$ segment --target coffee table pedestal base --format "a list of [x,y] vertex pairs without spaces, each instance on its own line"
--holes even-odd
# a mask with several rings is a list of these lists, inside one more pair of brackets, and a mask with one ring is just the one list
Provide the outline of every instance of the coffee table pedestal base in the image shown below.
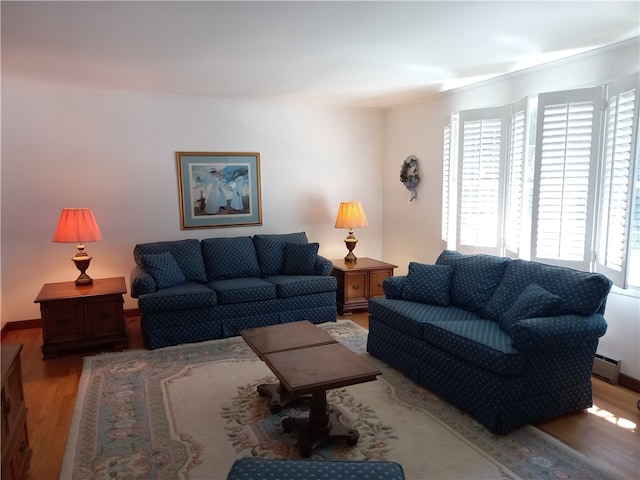
[[349,446],[355,446],[359,438],[359,432],[355,429],[344,426],[340,421],[341,412],[335,409],[327,407],[326,395],[326,391],[313,393],[311,400],[309,418],[285,418],[282,422],[283,430],[288,433],[298,433],[298,440],[296,445],[302,457],[305,458],[310,456],[314,448],[328,441],[339,440],[345,440]]
[[280,411],[280,409],[288,404],[297,400],[310,400],[312,395],[307,395],[297,396],[289,394],[286,389],[282,387],[279,383],[274,383],[272,384],[260,384],[257,388],[258,393],[262,396],[267,396],[270,400],[269,408],[271,413],[276,413]]

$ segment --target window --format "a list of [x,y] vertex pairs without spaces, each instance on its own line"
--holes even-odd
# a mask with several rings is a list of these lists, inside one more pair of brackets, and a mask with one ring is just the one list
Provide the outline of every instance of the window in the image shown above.
[[592,221],[596,195],[596,182],[598,151],[597,147],[600,128],[602,97],[602,87],[538,95],[538,118],[536,134],[534,189],[532,221],[532,259],[548,263],[558,264],[588,271],[590,266],[592,247]]
[[460,112],[459,160],[458,175],[459,182],[458,195],[457,226],[458,250],[465,251],[471,248],[475,251],[483,251],[487,253],[499,253],[501,224],[500,220],[503,204],[501,193],[502,172],[504,167],[506,120],[507,108],[495,108]]
[[[611,86],[608,93],[603,146],[601,191],[600,200],[599,237],[597,255],[597,269],[613,280],[617,285],[626,286],[627,257],[631,246],[629,242],[633,216],[632,192],[634,187],[634,172],[637,142],[634,138],[634,128],[638,123],[638,89],[631,78]],[[640,229],[640,225],[636,221],[635,230]],[[636,285],[640,285],[636,279]]]
[[[540,94],[528,109],[527,98],[507,106],[460,112],[459,129],[450,121],[445,128],[443,188],[443,238],[448,241],[448,247],[464,252],[481,252],[531,259],[546,263],[567,266],[586,271],[602,271],[619,286],[626,288],[628,278],[631,285],[640,286],[640,267],[626,269],[631,258],[640,258],[640,182],[637,147],[639,74],[614,84],[570,91]],[[458,144],[458,155],[450,146]],[[457,185],[452,171],[458,174]],[[457,210],[451,207],[457,199]]]

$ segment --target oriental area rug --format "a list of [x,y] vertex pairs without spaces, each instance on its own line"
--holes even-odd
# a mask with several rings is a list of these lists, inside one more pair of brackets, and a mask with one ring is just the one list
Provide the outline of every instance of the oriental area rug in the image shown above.
[[[257,395],[257,384],[277,381],[270,370],[255,355],[240,337],[225,339],[153,350],[136,350],[92,356],[85,359],[61,474],[62,479],[224,479],[235,459],[243,457],[281,458],[299,459],[295,435],[281,430],[282,418],[308,415],[307,404],[302,401],[291,404],[275,414],[270,413],[267,399]],[[375,381],[328,391],[328,404],[342,412],[342,419],[359,430],[360,438],[356,446],[350,447],[343,442],[329,443],[315,449],[308,461],[323,459],[341,460],[394,461],[402,465],[407,479],[596,479],[611,478],[607,470],[534,427],[528,426],[504,436],[495,435],[435,395],[366,353],[367,331],[349,320],[319,326],[349,348],[371,361],[383,374]]]

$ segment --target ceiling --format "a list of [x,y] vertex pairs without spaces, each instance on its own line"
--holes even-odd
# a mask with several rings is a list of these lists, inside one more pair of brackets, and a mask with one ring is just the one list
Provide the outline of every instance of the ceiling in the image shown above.
[[418,100],[442,90],[522,69],[528,66],[640,36],[640,2],[633,0],[620,2],[612,1],[464,1],[373,1],[290,1],[280,2],[258,1],[146,1],[1,2],[1,62],[3,82],[36,83],[64,87],[127,91],[371,108],[384,108]]

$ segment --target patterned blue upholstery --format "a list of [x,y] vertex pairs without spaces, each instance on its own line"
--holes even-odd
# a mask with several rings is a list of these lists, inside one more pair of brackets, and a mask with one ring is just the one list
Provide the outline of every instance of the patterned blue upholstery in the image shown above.
[[159,290],[153,293],[140,296],[138,300],[138,306],[140,310],[144,312],[171,311],[178,309],[182,310],[195,308],[216,306],[218,302],[216,292],[201,284],[191,282],[176,286]]
[[254,245],[251,237],[235,237],[233,238],[215,238],[205,239],[201,241],[202,252],[208,280],[221,280],[254,277],[260,277],[261,274]]
[[313,479],[328,480],[405,480],[404,472],[400,464],[387,461],[342,461],[308,460],[268,459],[258,458],[243,458],[235,461],[227,476],[227,480],[309,480]]
[[300,244],[289,243],[285,245],[283,259],[283,265],[281,274],[286,275],[313,275],[315,272],[315,265],[319,247],[319,243]]
[[256,302],[276,298],[276,290],[275,285],[260,278],[240,278],[215,281],[206,284],[217,293],[219,304],[226,304],[252,302]]
[[396,276],[394,277],[388,277],[384,279],[382,285],[386,298],[393,299],[402,299],[403,297],[404,287],[408,280],[407,276]]
[[187,239],[176,241],[167,241],[151,243],[139,244],[134,247],[134,260],[138,266],[144,267],[142,260],[142,255],[170,252],[176,260],[187,280],[194,282],[205,283],[207,278],[201,252],[200,241],[193,239]]
[[484,313],[486,317],[499,321],[501,317],[512,305],[529,284],[533,283],[562,298],[559,314],[568,313],[574,313],[580,315],[590,315],[594,313],[604,313],[605,302],[612,283],[604,275],[584,272],[562,267],[546,265],[541,263],[522,260],[514,260],[508,263],[502,282],[491,299],[486,305]]
[[320,292],[335,292],[337,288],[337,281],[336,277],[330,276],[319,276],[313,275],[282,275],[266,278],[265,280],[275,285],[278,298],[281,298],[303,295]]
[[[602,315],[610,283],[606,277],[519,260],[503,262],[498,257],[461,255],[456,252],[443,252],[441,259],[455,269],[451,287],[451,305],[446,307],[405,300],[401,295],[407,282],[407,276],[390,277],[382,283],[387,298],[376,298],[369,301],[369,330],[367,350],[466,412],[495,433],[506,433],[528,423],[536,423],[592,406],[591,369],[599,338],[606,332],[607,325]],[[506,269],[501,281],[493,287],[494,294],[485,304],[484,312],[477,311],[486,299],[487,290],[480,289],[477,278],[483,278],[483,265],[488,269],[487,277],[495,279],[498,275],[496,264]],[[463,290],[464,280],[454,286],[456,274],[471,273],[473,279],[465,283],[473,291],[468,296]],[[453,289],[458,289],[454,301]]]
[[457,305],[477,313],[481,313],[501,281],[505,270],[511,259],[486,255],[464,255],[454,251],[444,250],[436,261],[436,265],[451,265],[454,270],[450,293],[450,300],[453,305]]
[[512,326],[517,322],[524,319],[552,316],[559,313],[559,309],[562,299],[558,296],[551,293],[534,283],[532,283],[520,294],[512,306],[503,314],[499,324],[502,329],[509,333],[512,333]]
[[176,260],[170,252],[164,252],[157,254],[147,254],[142,256],[142,262],[145,268],[151,275],[154,279],[158,288],[166,288],[184,284],[187,280]]
[[402,293],[402,298],[406,300],[410,300],[434,305],[449,306],[449,294],[452,276],[454,271],[452,267],[448,265],[428,265],[414,262],[410,262],[408,270],[407,280]]
[[271,234],[255,235],[253,239],[259,262],[262,275],[266,277],[273,276],[281,274],[284,260],[284,252],[286,244],[307,244],[308,240],[304,232],[281,234]]
[[[337,321],[336,299],[337,279],[331,275],[333,268],[331,261],[317,254],[317,244],[310,247],[315,252],[307,267],[311,267],[309,275],[268,275],[259,268],[263,264],[271,271],[282,271],[286,244],[307,247],[306,233],[291,234],[209,239],[160,242],[136,245],[134,252],[136,264],[131,273],[131,296],[138,299],[145,346],[151,349],[182,343],[195,342],[238,335],[239,330],[307,319],[314,323]],[[172,256],[187,280],[184,284],[160,288],[149,271],[144,269],[143,256],[160,254],[166,257]],[[263,260],[258,260],[258,250]]]

